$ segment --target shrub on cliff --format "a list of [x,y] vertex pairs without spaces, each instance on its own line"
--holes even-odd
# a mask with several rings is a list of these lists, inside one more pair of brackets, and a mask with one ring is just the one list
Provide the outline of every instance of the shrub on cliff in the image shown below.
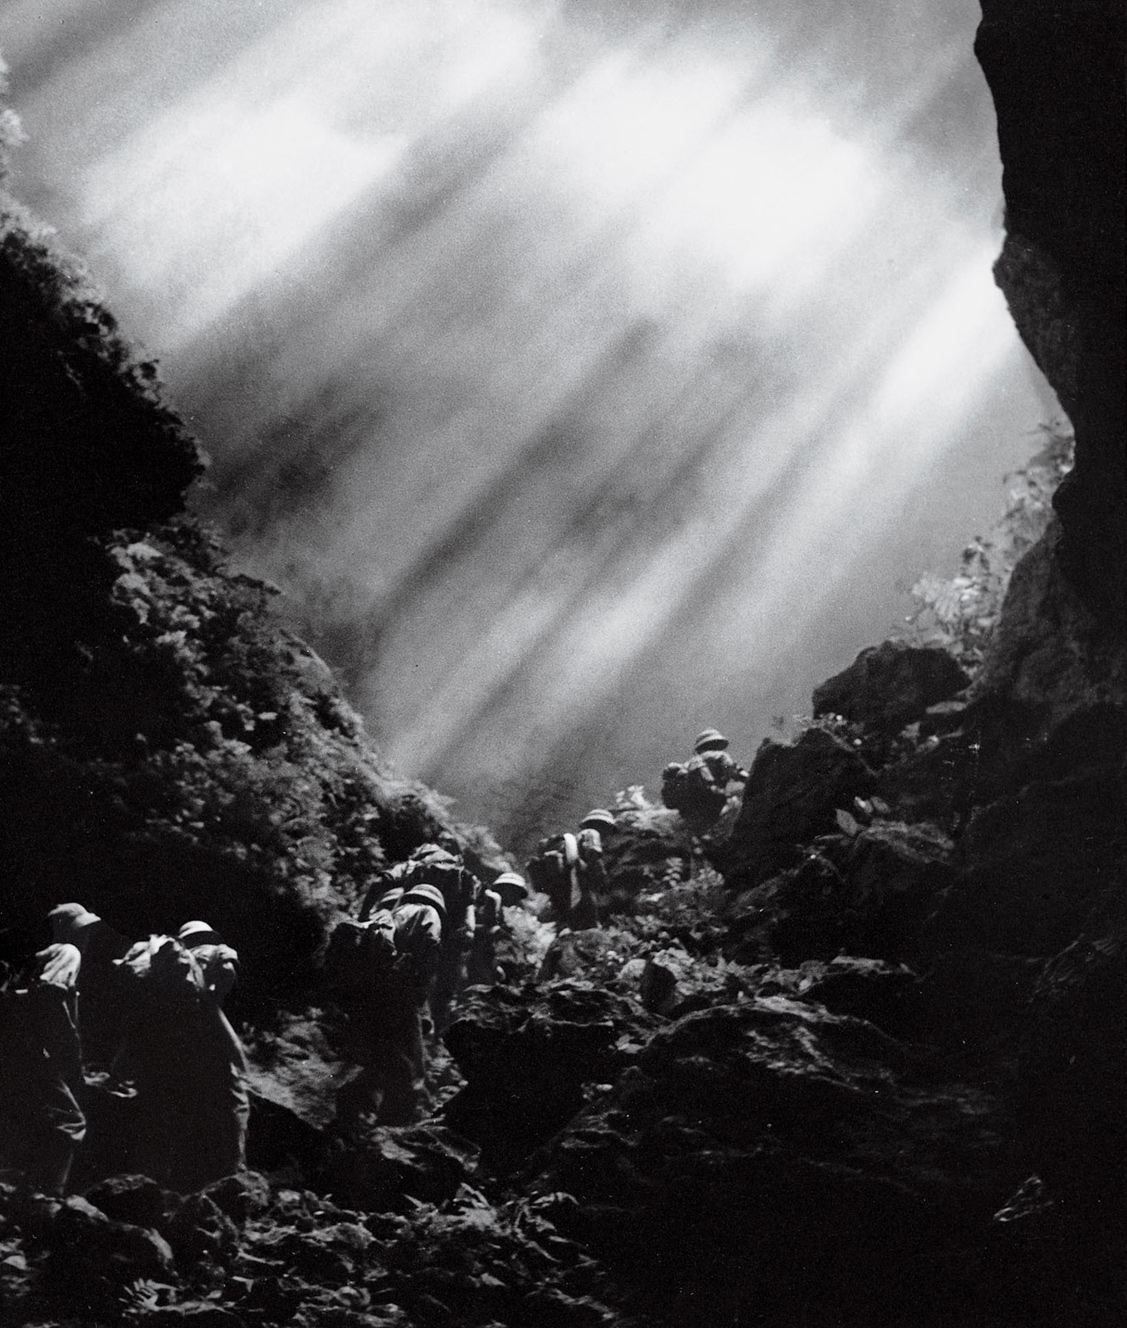
[[373,872],[448,821],[443,802],[424,788],[396,778],[382,766],[324,665],[274,620],[271,589],[249,578],[225,574],[214,544],[185,522],[106,546],[103,556],[118,574],[101,600],[90,604],[85,624],[72,624],[75,649],[70,659],[51,661],[52,687],[7,686],[0,724],[0,786],[7,813],[0,839],[5,912],[23,945],[35,942],[34,926],[51,904],[75,896],[127,931],[168,930],[191,916],[204,915],[239,947],[244,959],[243,1001],[274,1000],[301,987],[328,920],[355,902]]
[[987,644],[998,621],[1009,580],[1016,563],[1044,533],[1052,513],[1051,496],[1072,466],[1073,434],[1062,420],[1041,427],[1043,445],[1025,466],[1007,476],[1008,504],[1002,517],[987,534],[975,537],[962,553],[959,571],[951,579],[927,572],[911,589],[916,606],[906,619],[910,634],[917,644],[942,646],[971,671],[981,664]]

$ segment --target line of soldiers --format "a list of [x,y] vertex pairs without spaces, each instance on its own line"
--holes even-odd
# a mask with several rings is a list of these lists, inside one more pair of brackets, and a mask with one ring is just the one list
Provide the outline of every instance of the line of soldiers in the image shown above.
[[116,1170],[148,1175],[165,1187],[188,1192],[243,1168],[249,1107],[244,1048],[221,1007],[237,980],[238,956],[205,921],[186,922],[175,936],[156,934],[134,944],[79,903],[57,905],[49,914],[52,940],[0,988],[0,1052],[5,1070],[0,1081],[0,1150],[36,1191],[57,1196],[65,1193],[78,1150],[87,1144],[88,1116],[98,1088],[128,1103],[122,1140],[91,1140],[111,1156],[117,1144]]
[[[49,1195],[64,1193],[77,1150],[86,1138],[89,1081],[101,1080],[116,1093],[133,1097],[124,1166],[173,1189],[192,1190],[244,1166],[248,1109],[245,1051],[221,1008],[237,978],[238,956],[205,922],[191,921],[174,936],[153,936],[133,944],[79,904],[63,904],[51,911],[52,942],[0,990],[0,1053],[7,1072],[0,1083],[0,1120],[7,1155],[17,1155],[33,1184]],[[466,867],[456,842],[449,837],[420,847],[372,881],[356,918],[337,925],[325,953],[326,979],[345,1021],[341,1048],[358,1067],[337,1094],[337,1119],[345,1127],[367,1117],[383,1125],[416,1121],[425,1099],[425,1032],[443,1033],[454,1002],[465,986],[495,982],[504,908],[527,899],[530,887],[519,873],[503,872],[488,886]],[[583,818],[578,832],[549,836],[526,866],[533,888],[546,895],[559,930],[596,928],[605,888],[604,839],[618,828],[612,812],[596,807]],[[689,763],[668,765],[663,773],[663,801],[699,824],[712,824],[721,813],[729,784],[748,777],[727,752],[728,740],[713,728],[699,735]]]
[[340,922],[329,939],[324,966],[329,989],[345,1019],[339,1047],[356,1067],[337,1095],[337,1124],[346,1131],[368,1119],[382,1125],[403,1125],[417,1120],[425,1102],[426,1032],[441,1034],[447,1027],[455,998],[469,985],[497,980],[497,942],[504,924],[503,909],[527,898],[528,886],[517,872],[502,872],[488,887],[466,866],[454,840],[420,845],[409,857],[376,877],[365,894],[357,919]]

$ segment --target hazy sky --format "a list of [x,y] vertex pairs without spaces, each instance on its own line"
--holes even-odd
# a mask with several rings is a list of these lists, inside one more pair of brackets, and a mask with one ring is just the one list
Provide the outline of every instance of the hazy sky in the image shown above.
[[17,156],[16,191],[92,264],[126,330],[161,360],[165,380],[214,460],[195,505],[226,533],[240,566],[278,582],[295,619],[340,672],[386,753],[514,840],[659,774],[705,724],[719,724],[746,758],[777,716],[807,711],[812,687],[890,631],[911,605],[904,591],[923,570],[947,567],[1004,504],[1002,477],[1032,451],[1028,432],[1055,409],[1018,342],[989,271],[1000,242],[1001,199],[992,105],[970,50],[978,13],[971,0],[743,0],[739,4],[570,0],[7,0],[0,31],[28,141]]

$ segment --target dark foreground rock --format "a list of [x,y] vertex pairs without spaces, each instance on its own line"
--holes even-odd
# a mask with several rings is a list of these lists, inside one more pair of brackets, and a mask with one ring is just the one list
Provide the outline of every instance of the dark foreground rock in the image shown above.
[[592,1086],[607,1083],[636,1055],[654,1020],[626,998],[583,984],[563,982],[542,988],[498,989],[476,992],[444,1037],[467,1083],[446,1107],[445,1120],[453,1129],[480,1144],[484,1161],[504,1173],[522,1165],[535,1149],[568,1123],[584,1105]]
[[973,1086],[928,1082],[906,1048],[864,1021],[777,996],[690,1014],[654,1036],[635,1065],[621,1075],[612,1092],[552,1142],[535,1184],[577,1196],[572,1229],[627,1277],[637,1278],[639,1294],[676,1324],[795,1322],[888,1323],[890,1309],[901,1316],[933,1307],[937,1279],[927,1270],[931,1253],[972,1232],[985,1233],[1016,1172],[1003,1144],[1002,1117],[995,1102]]
[[929,823],[882,822],[849,835],[824,836],[808,849],[801,864],[746,895],[747,903],[757,906],[772,943],[784,965],[848,954],[895,961],[915,959],[920,954],[924,925],[955,881],[951,841]]

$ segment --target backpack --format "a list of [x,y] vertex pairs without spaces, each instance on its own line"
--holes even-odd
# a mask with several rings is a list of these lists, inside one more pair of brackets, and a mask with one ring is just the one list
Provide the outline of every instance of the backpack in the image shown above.
[[726,803],[726,790],[718,784],[706,759],[697,753],[686,764],[672,763],[663,770],[662,799],[665,805],[671,809],[689,815],[718,815]]
[[527,862],[526,873],[535,890],[547,895],[555,910],[561,917],[569,915],[580,899],[579,876],[581,869],[581,862],[577,836],[568,833],[551,836],[541,842],[536,856]]
[[448,912],[456,910],[459,905],[465,906],[472,902],[472,876],[458,863],[446,861],[428,861],[424,859],[413,863],[402,880],[406,892],[417,885],[424,884],[433,886],[441,892]]
[[350,919],[342,920],[332,932],[324,959],[324,969],[328,983],[337,994],[346,996],[360,994],[371,987],[373,980],[389,972],[396,958],[396,925],[392,913],[386,909],[378,909],[366,920],[361,922]]
[[675,811],[681,811],[685,805],[688,780],[687,768],[683,763],[671,762],[664,768],[662,774],[661,797],[665,807]]
[[174,1014],[198,1010],[208,1001],[208,988],[204,972],[194,954],[173,937],[155,934],[134,944],[122,958],[113,960],[123,983],[139,1002],[157,1011]]

